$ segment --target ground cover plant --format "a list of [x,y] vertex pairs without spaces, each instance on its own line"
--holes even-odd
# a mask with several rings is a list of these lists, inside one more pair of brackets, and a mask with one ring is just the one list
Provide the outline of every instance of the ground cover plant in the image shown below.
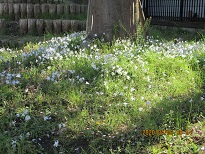
[[[203,153],[205,149],[205,124],[204,120],[205,110],[204,84],[205,48],[204,39],[186,41],[175,36],[169,40],[157,37],[158,33],[162,34],[159,29],[153,28],[152,32],[146,41],[137,42],[129,39],[121,40],[116,40],[111,44],[106,43],[99,39],[88,42],[84,40],[85,36],[84,32],[73,33],[63,37],[55,37],[48,41],[41,42],[30,48],[24,48],[20,50],[1,48],[0,53],[0,147],[1,153],[89,153],[169,153]],[[173,130],[172,134],[157,135],[143,134],[144,130]],[[183,133],[178,133],[179,129]]]

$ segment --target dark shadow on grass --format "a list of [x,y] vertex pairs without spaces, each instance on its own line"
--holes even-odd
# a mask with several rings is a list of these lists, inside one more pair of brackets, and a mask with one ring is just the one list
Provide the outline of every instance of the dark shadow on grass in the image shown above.
[[[143,134],[144,130],[172,130],[173,132],[177,132],[182,130],[184,134],[188,130],[187,127],[190,123],[195,123],[201,120],[204,115],[205,117],[205,100],[201,100],[201,93],[189,96],[185,98],[173,98],[165,99],[158,103],[155,107],[151,107],[146,113],[139,117],[141,119],[135,118],[137,117],[132,117],[131,121],[136,122],[136,129],[128,129],[120,134],[112,136],[113,132],[112,132],[105,128],[99,127],[98,131],[95,129],[90,128],[90,130],[85,130],[81,135],[77,133],[75,139],[68,142],[70,143],[64,143],[68,146],[73,146],[74,148],[79,150],[79,153],[82,152],[82,149],[88,153],[95,153],[101,151],[108,151],[111,149],[116,152],[118,148],[121,148],[120,153],[130,153],[126,150],[132,149],[132,152],[139,153],[149,153],[147,149],[148,146],[151,146],[159,143],[161,140],[160,136],[156,135],[148,134],[150,135]],[[164,148],[171,149],[171,147],[167,146]],[[107,134],[103,138],[102,134]],[[73,151],[70,153],[74,153],[77,151]],[[96,148],[95,151],[92,147]],[[152,124],[149,122],[152,121]],[[170,114],[170,110],[172,114]]]
[[161,26],[150,26],[149,34],[155,38],[153,39],[159,39],[165,41],[174,41],[176,43],[180,41],[197,41],[203,39],[204,32],[202,30],[198,29],[185,29],[178,27],[179,28],[175,27]]

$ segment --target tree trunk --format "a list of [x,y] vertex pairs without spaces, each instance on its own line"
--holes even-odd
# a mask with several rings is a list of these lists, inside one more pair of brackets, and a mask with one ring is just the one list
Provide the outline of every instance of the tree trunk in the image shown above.
[[98,37],[102,37],[102,36],[108,41],[112,41],[114,37],[115,38],[122,38],[127,37],[131,35],[134,35],[136,31],[136,23],[139,22],[141,16],[139,12],[139,6],[141,6],[139,2],[139,0],[89,0],[88,12],[88,16],[86,28],[87,36],[88,39],[91,38],[98,36]]

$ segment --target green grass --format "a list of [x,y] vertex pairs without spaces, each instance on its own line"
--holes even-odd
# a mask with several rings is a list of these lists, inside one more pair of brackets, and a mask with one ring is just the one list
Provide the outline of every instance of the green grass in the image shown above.
[[[139,45],[135,42],[128,40],[117,40],[111,45],[97,39],[86,48],[82,44],[81,34],[75,33],[66,37],[56,37],[48,41],[33,45],[28,45],[21,50],[0,49],[0,132],[0,149],[2,153],[88,153],[114,153],[202,153],[205,141],[204,134],[205,101],[203,97],[204,91],[204,67],[205,61],[204,40],[190,40],[182,42],[173,42],[177,37],[166,39],[160,29],[153,28],[151,35],[155,37]],[[173,135],[147,136],[143,134],[143,130],[174,130]],[[177,130],[187,131],[193,129],[192,135],[177,135]],[[157,32],[161,34],[160,38],[156,36]]]

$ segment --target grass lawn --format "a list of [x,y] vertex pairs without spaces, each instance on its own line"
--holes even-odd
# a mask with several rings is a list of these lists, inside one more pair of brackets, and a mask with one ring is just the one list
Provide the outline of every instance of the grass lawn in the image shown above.
[[62,37],[55,37],[50,40],[28,45],[21,49],[0,48],[0,153],[16,154],[57,153],[73,154],[72,153],[92,154],[143,153],[152,153],[156,154],[163,153],[205,153],[205,147],[205,72],[205,39],[200,33],[192,34],[183,30],[163,29],[151,27],[150,36],[146,42],[140,39],[132,40],[115,40],[111,45],[98,39],[89,43],[84,40],[85,35],[83,32],[75,33]]

